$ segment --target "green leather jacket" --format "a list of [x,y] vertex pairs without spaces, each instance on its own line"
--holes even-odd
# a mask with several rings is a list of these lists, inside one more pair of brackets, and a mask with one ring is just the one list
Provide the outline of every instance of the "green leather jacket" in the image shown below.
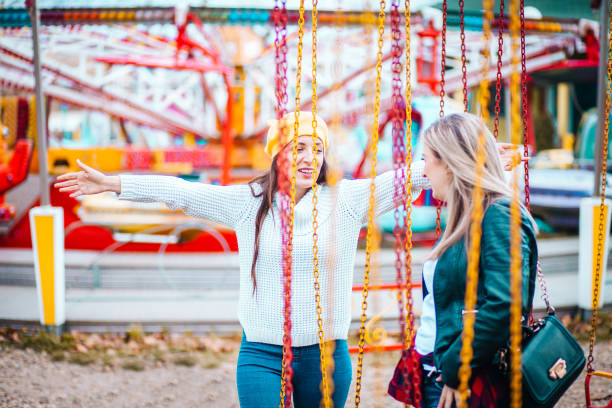
[[[499,347],[507,344],[509,337],[510,297],[510,219],[509,200],[503,199],[489,206],[485,212],[482,224],[482,233],[477,296],[476,316],[474,331],[472,368],[490,365]],[[460,240],[445,251],[438,260],[434,274],[434,296],[436,319],[436,336],[434,352],[434,359],[436,367],[441,370],[443,383],[453,388],[458,388],[459,355],[462,345],[461,337],[467,264],[467,253],[464,240]],[[524,319],[528,319],[532,307],[538,259],[535,232],[530,222],[523,214],[521,227],[522,245],[522,273],[523,283],[522,312]]]

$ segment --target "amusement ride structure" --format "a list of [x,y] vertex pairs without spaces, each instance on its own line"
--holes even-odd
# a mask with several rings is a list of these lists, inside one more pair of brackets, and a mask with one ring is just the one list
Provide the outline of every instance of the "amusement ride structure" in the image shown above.
[[[75,159],[86,155],[88,161],[104,171],[134,170],[185,173],[215,168],[221,169],[207,180],[228,184],[251,176],[249,169],[263,169],[262,157],[255,152],[271,118],[307,109],[320,113],[336,129],[363,126],[370,134],[356,169],[344,169],[344,173],[369,173],[371,183],[365,243],[365,259],[359,335],[357,354],[355,407],[360,404],[364,351],[401,349],[406,360],[404,376],[420,406],[420,384],[416,355],[410,353],[415,330],[412,289],[421,285],[412,282],[413,219],[416,209],[406,197],[411,190],[410,171],[394,180],[396,198],[403,203],[393,212],[393,225],[396,283],[384,285],[375,284],[375,255],[379,242],[374,211],[375,176],[379,170],[377,151],[390,125],[392,156],[388,167],[409,169],[415,154],[413,118],[423,127],[452,110],[476,112],[502,139],[502,89],[507,84],[505,139],[523,147],[515,162],[511,216],[511,347],[514,351],[510,364],[512,407],[521,407],[521,294],[519,202],[530,208],[530,172],[526,158],[533,149],[534,137],[529,114],[528,81],[532,72],[560,67],[579,48],[587,51],[589,64],[605,56],[594,51],[598,44],[582,34],[584,28],[578,20],[557,21],[525,18],[525,1],[513,0],[495,16],[492,1],[483,0],[483,13],[467,16],[460,1],[458,14],[449,13],[444,0],[439,29],[434,18],[410,10],[410,2],[391,1],[389,11],[383,0],[378,13],[319,11],[315,0],[307,17],[303,0],[298,11],[288,11],[283,0],[273,10],[136,8],[43,10],[41,15],[42,79],[46,101],[104,113],[118,122],[122,141],[118,146],[88,146],[75,149],[59,146],[49,148],[49,172],[57,173],[76,168]],[[0,195],[25,179],[34,141],[33,56],[29,50],[31,38],[26,10],[0,10],[0,86],[4,91],[2,124],[7,127],[3,157],[0,173],[5,175]],[[98,224],[122,233],[174,231],[174,237],[188,229],[205,229],[225,250],[236,250],[230,234],[153,204],[117,207],[109,196],[78,203],[55,196],[73,215],[66,216],[67,238],[84,224]],[[295,204],[295,178],[279,178],[279,187],[291,198],[281,206],[284,293],[285,305],[283,371],[281,406],[292,406],[291,298],[293,211]],[[608,146],[612,49],[608,55],[604,135],[601,145],[600,221],[594,272],[592,325],[585,387],[587,406],[592,407],[588,387],[593,376],[612,378],[611,373],[596,370],[593,352],[601,280]],[[380,346],[366,324],[369,290],[396,289],[400,335],[400,343]],[[319,265],[317,234],[317,184],[313,180],[313,282],[316,294],[322,377],[323,406],[330,408],[333,365],[321,309]],[[481,185],[485,151],[479,150],[467,274],[465,311],[475,309],[480,249]],[[460,375],[461,406],[466,406],[475,314],[465,313]],[[170,143],[162,147],[137,144],[128,128],[132,125],[167,132]],[[12,210],[5,216],[8,232],[3,242],[9,246],[25,225]],[[435,112],[415,112],[416,98],[436,99]],[[118,220],[121,214],[152,216],[139,224]],[[155,24],[174,24],[171,36],[155,33]],[[429,202],[437,206],[436,235],[441,231],[442,203]],[[292,159],[279,165],[295,171],[296,152]],[[333,185],[343,174],[334,171],[329,183]],[[309,73],[302,66],[309,57],[312,65]],[[297,129],[284,137],[297,137]]]

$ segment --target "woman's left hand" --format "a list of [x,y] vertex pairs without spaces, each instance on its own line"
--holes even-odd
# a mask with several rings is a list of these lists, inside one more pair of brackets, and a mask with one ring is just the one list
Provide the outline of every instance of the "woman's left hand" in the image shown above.
[[[510,143],[496,143],[498,150],[501,159],[502,165],[506,171],[512,170],[514,166],[514,159],[518,151],[519,145],[515,145]],[[524,157],[521,153],[521,161],[528,161],[531,157]]]
[[[459,391],[448,386],[444,385],[439,402],[436,408],[451,408],[454,401],[457,407],[460,401],[460,393]],[[442,377],[440,375],[435,381],[442,382]],[[469,393],[468,396],[469,398]]]

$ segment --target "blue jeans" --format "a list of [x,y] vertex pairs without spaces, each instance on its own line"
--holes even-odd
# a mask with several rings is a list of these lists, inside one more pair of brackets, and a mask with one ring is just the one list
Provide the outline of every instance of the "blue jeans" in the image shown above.
[[[282,346],[248,341],[243,333],[237,368],[237,384],[239,400],[241,408],[277,408],[280,403],[281,375],[282,363]],[[321,377],[319,344],[301,347],[293,347],[293,359],[292,366],[294,373],[292,382],[294,390],[293,401],[295,408],[318,408],[322,395],[320,389]],[[344,407],[348,394],[352,377],[352,368],[346,340],[336,340],[334,354],[333,390],[332,399],[335,407]]]
[[[436,408],[440,399],[443,387],[443,383],[435,381],[439,374],[432,375],[431,377],[427,377],[427,373],[424,369],[421,381],[421,389],[422,397],[421,408]],[[453,408],[456,406],[453,402],[452,406]]]

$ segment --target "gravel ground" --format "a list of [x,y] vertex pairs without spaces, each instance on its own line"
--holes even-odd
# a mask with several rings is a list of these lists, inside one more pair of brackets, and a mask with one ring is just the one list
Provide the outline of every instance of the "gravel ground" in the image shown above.
[[[200,364],[188,367],[167,363],[148,368],[143,371],[133,371],[120,368],[104,367],[100,364],[82,366],[65,362],[54,362],[47,354],[5,346],[0,351],[0,407],[14,408],[41,407],[81,407],[85,408],[108,407],[182,407],[238,407],[235,380],[236,351],[214,368],[205,368]],[[383,354],[367,354],[364,360],[364,378],[362,386],[362,407],[396,407],[403,406],[384,394],[398,354]],[[559,407],[584,407],[583,374],[557,405]],[[612,371],[612,340],[597,343],[595,351],[597,369]],[[596,399],[593,403],[603,406],[612,396],[612,380],[595,378],[591,394]],[[355,378],[347,406],[353,406]]]

